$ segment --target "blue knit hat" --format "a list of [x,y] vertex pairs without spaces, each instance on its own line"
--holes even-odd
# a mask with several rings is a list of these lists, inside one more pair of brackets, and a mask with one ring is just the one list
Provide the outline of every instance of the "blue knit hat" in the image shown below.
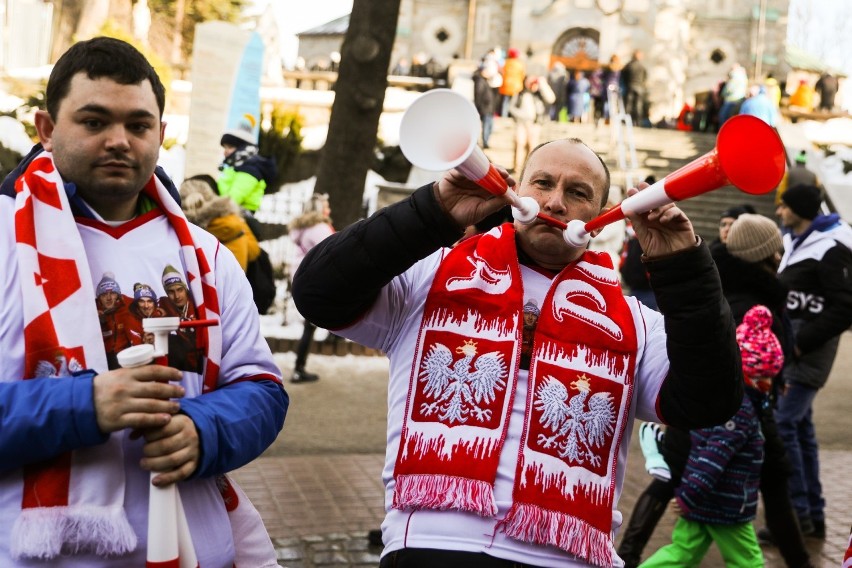
[[97,286],[96,291],[96,295],[99,296],[108,292],[114,292],[118,294],[122,294],[120,288],[116,280],[113,272],[105,272]]

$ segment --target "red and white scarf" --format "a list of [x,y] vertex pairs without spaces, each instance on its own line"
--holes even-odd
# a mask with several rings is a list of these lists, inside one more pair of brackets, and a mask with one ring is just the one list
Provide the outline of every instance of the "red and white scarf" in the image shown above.
[[[635,325],[608,255],[588,252],[554,277],[543,304],[535,331],[521,447],[518,458],[512,506],[499,524],[509,536],[523,541],[555,546],[598,566],[612,565],[611,527],[618,454],[629,412],[637,347]],[[456,509],[490,517],[498,515],[493,489],[515,391],[521,347],[523,287],[512,225],[506,224],[483,235],[466,240],[451,250],[439,267],[426,300],[413,366],[402,437],[395,467],[394,508]]]
[[[60,176],[50,153],[45,152],[35,158],[16,182],[15,236],[19,273],[23,299],[25,358],[23,379],[54,377],[67,380],[71,372],[84,369],[107,372],[106,357],[95,304],[95,294],[85,250]],[[124,464],[120,433],[114,433],[106,443],[89,448],[83,448],[23,468],[23,494],[20,517],[14,523],[11,540],[13,557],[49,559],[65,552],[92,552],[99,555],[121,555],[136,549],[137,538],[124,513]],[[178,237],[191,293],[196,302],[199,318],[218,318],[219,308],[213,273],[202,250],[194,245],[187,222],[180,208],[155,175],[143,189],[167,216]],[[204,391],[216,386],[221,355],[221,331],[218,326],[196,330],[197,342],[207,350]]]

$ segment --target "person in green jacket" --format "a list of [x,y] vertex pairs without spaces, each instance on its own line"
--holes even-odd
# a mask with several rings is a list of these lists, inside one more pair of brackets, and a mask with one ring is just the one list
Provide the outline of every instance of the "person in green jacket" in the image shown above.
[[220,141],[225,156],[220,168],[221,172],[217,181],[219,195],[230,197],[243,211],[244,215],[251,228],[254,213],[258,210],[267,187],[275,185],[277,176],[277,166],[273,160],[260,155],[256,139],[248,124],[244,126],[225,132]]

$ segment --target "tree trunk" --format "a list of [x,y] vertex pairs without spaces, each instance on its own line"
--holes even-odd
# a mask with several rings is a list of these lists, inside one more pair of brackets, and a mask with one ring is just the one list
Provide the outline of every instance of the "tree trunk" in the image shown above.
[[315,192],[329,194],[332,213],[336,228],[340,229],[362,218],[362,200],[367,173],[374,160],[378,127],[387,85],[387,74],[396,31],[400,0],[354,0],[349,26],[342,47],[342,55],[327,139],[318,168]]

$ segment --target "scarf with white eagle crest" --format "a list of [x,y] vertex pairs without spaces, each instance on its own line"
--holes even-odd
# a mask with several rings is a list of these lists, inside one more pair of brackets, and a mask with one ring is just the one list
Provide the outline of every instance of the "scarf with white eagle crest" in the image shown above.
[[512,503],[508,511],[498,511],[492,489],[508,427],[518,374],[521,348],[523,289],[512,224],[506,224],[464,241],[450,251],[440,265],[427,296],[413,364],[401,441],[394,470],[395,486],[393,507],[400,509],[454,509],[500,519],[498,525],[509,536],[527,542],[555,546],[598,566],[612,566],[611,526],[619,448],[622,443],[632,396],[637,346],[635,325],[608,255],[587,251],[552,279],[535,330],[522,439],[516,467]]

